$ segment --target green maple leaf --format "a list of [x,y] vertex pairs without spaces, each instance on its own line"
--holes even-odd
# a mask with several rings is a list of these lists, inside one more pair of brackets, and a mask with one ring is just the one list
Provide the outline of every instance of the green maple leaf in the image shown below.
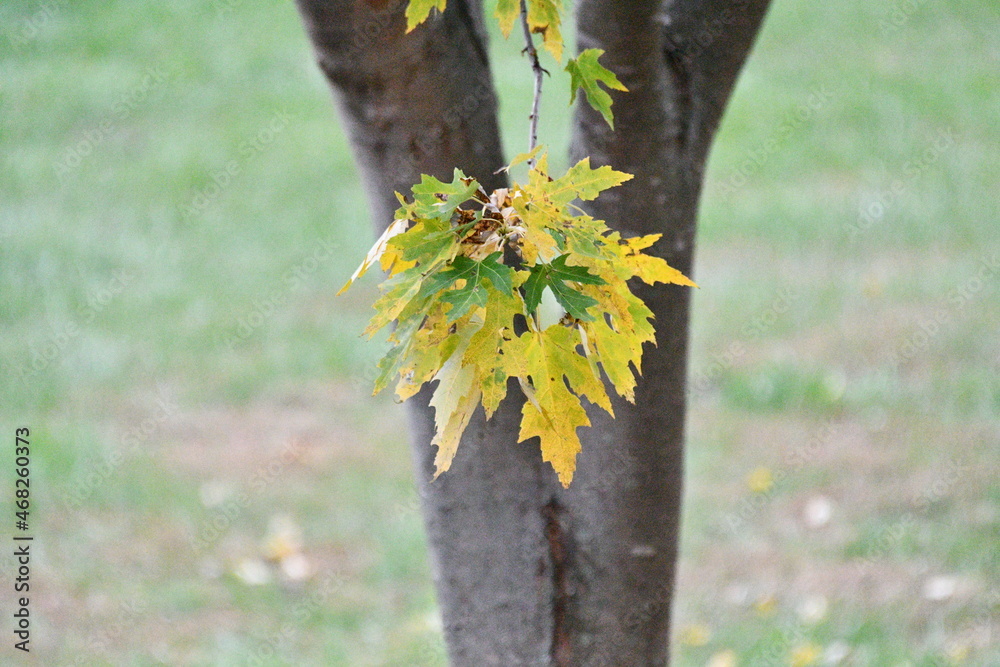
[[600,64],[597,59],[605,52],[600,49],[588,49],[581,52],[577,58],[569,61],[565,70],[571,74],[571,94],[570,105],[575,100],[577,90],[582,88],[590,105],[601,114],[613,130],[612,98],[599,84],[603,83],[608,88],[627,92],[627,88],[621,83],[615,74]]
[[465,286],[445,293],[441,298],[442,301],[452,304],[452,308],[448,312],[448,318],[450,322],[458,319],[467,313],[473,306],[478,307],[485,307],[488,301],[488,296],[485,288],[478,284],[467,283]]
[[441,300],[452,304],[452,309],[448,313],[448,321],[453,321],[464,315],[474,306],[482,307],[486,305],[488,300],[487,289],[482,281],[487,281],[496,290],[508,296],[512,295],[513,269],[496,261],[502,254],[496,251],[482,260],[477,261],[463,255],[455,258],[450,267],[434,276],[433,284],[439,291],[461,280],[466,280],[464,285],[446,292],[441,296]]
[[590,274],[587,268],[582,266],[571,266],[566,264],[569,257],[568,255],[561,255],[553,260],[550,265],[551,269],[551,275],[553,279],[563,281],[572,281],[584,284],[589,284],[600,285],[606,282],[598,276]]
[[569,255],[561,255],[553,260],[550,265],[549,278],[549,286],[557,300],[570,315],[578,320],[591,321],[595,318],[587,310],[593,306],[598,305],[598,301],[589,296],[584,294],[567,283],[572,282],[597,285],[604,284],[604,280],[598,276],[590,274],[586,268],[581,266],[571,266],[565,265]]
[[590,321],[595,317],[589,313],[587,309],[593,306],[598,305],[598,301],[576,290],[560,281],[553,281],[549,286],[557,300],[565,309],[569,315],[579,320]]
[[587,267],[567,265],[568,255],[559,255],[549,264],[538,264],[531,267],[529,276],[524,285],[524,298],[527,312],[531,314],[537,309],[546,286],[551,289],[557,300],[570,315],[579,320],[591,321],[595,318],[586,311],[590,307],[598,305],[598,301],[567,284],[567,282],[598,285],[606,283],[601,277],[589,273]]
[[455,169],[452,183],[446,183],[432,176],[423,175],[420,183],[413,186],[412,191],[415,199],[413,207],[415,215],[422,218],[434,218],[446,220],[450,220],[453,213],[465,202],[469,200],[480,187],[479,183],[473,179],[467,178],[460,170]]
[[542,299],[543,292],[548,282],[548,274],[549,266],[545,264],[538,264],[530,268],[530,274],[523,287],[524,291],[524,299],[526,311],[529,315],[535,312]]
[[565,205],[577,198],[587,201],[597,198],[602,191],[615,187],[633,178],[630,174],[616,171],[609,166],[603,166],[593,170],[590,166],[590,160],[587,156],[571,168],[561,177],[550,182],[542,181],[537,181],[543,191],[554,203]]
[[394,249],[398,250],[402,259],[406,261],[415,261],[423,264],[425,272],[435,260],[448,256],[452,248],[457,244],[458,240],[453,232],[450,224],[446,221],[438,219],[427,219],[402,234],[393,237],[389,243]]

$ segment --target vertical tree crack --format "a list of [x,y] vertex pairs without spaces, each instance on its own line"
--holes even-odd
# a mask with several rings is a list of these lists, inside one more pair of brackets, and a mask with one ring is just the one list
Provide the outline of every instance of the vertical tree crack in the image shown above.
[[568,582],[567,581],[569,549],[568,538],[561,521],[561,514],[565,511],[554,497],[541,509],[545,523],[545,535],[549,552],[552,581],[552,610],[553,620],[552,641],[550,653],[552,664],[558,667],[568,667],[571,663],[571,646],[569,632],[567,626],[567,614],[569,598]]

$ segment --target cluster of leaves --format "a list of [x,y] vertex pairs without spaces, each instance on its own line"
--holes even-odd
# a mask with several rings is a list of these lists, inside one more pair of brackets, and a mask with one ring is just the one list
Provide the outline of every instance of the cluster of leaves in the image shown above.
[[[380,362],[375,393],[393,383],[401,401],[411,397],[427,382],[438,382],[430,402],[435,409],[437,476],[450,467],[462,434],[479,404],[490,418],[508,392],[508,380],[515,377],[525,397],[519,440],[539,437],[543,459],[551,463],[564,487],[570,484],[581,445],[576,428],[590,424],[582,398],[614,415],[604,377],[619,395],[632,402],[644,343],[655,341],[651,312],[629,289],[627,280],[695,285],[661,259],[643,253],[660,235],[625,239],[572,204],[576,200],[590,200],[633,177],[606,166],[593,169],[585,158],[559,178],[550,178],[545,153],[535,147],[508,166],[529,162],[528,182],[490,192],[457,170],[450,184],[425,175],[408,199],[396,193],[402,207],[344,289],[377,263],[389,274],[366,333],[371,335],[395,321],[390,350]],[[562,61],[561,0],[498,0],[496,16],[506,37],[521,20],[536,71],[539,67],[530,35],[540,33],[546,50],[558,61]],[[612,99],[605,89],[627,90],[613,73],[599,64],[600,50],[588,49],[568,61],[572,102],[578,89],[613,128]],[[408,32],[426,20],[433,10],[444,11],[447,0],[410,0],[406,12]],[[545,318],[546,300],[562,315]]]
[[[619,81],[615,74],[599,63],[599,57],[605,52],[600,49],[586,49],[575,58],[569,59],[565,69],[571,76],[571,87],[570,104],[574,102],[577,89],[582,89],[589,104],[599,112],[609,125],[613,127],[612,98],[599,84],[615,90],[627,91],[626,87]],[[544,47],[558,63],[562,63],[564,44],[561,29],[562,0],[525,0],[526,20],[529,29],[532,33],[541,35]],[[431,10],[445,11],[447,0],[410,0],[406,10],[407,30],[411,31],[429,18]],[[498,0],[495,14],[504,38],[509,36],[520,17],[521,0]]]
[[[655,341],[650,310],[628,289],[628,279],[688,285],[694,284],[662,259],[642,253],[660,237],[655,235],[626,239],[572,205],[574,200],[589,200],[632,177],[606,166],[594,169],[585,158],[558,179],[548,177],[547,156],[536,151],[518,157],[512,165],[538,158],[525,183],[487,193],[478,182],[456,170],[451,184],[426,175],[412,188],[412,200],[402,197],[394,219],[344,289],[378,261],[389,275],[374,306],[376,313],[365,333],[372,334],[395,320],[391,349],[380,362],[376,393],[395,380],[399,399],[411,398],[426,382],[438,381],[430,404],[435,408],[437,475],[449,469],[463,431],[480,403],[490,418],[507,393],[508,378],[516,378],[525,397],[519,440],[539,436],[544,461],[550,461],[564,486],[571,482],[580,445],[576,429],[590,424],[581,397],[614,414],[601,370],[619,395],[634,401],[635,373],[641,371],[642,343]],[[562,318],[546,324],[542,296],[548,291],[561,308]]]

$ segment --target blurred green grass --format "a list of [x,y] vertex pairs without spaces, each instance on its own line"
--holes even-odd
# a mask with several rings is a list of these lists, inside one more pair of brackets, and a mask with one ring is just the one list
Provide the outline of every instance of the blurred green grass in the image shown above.
[[[381,346],[360,340],[376,281],[335,300],[332,296],[371,242],[366,209],[350,153],[293,7],[288,3],[11,2],[0,7],[0,221],[0,424],[31,426],[34,443],[38,649],[60,664],[444,664],[401,410],[365,394]],[[677,664],[806,664],[843,657],[842,664],[996,664],[1000,659],[997,616],[1000,410],[1000,271],[990,268],[1000,249],[997,190],[1000,183],[1000,11],[990,3],[947,4],[777,1],[734,96],[713,151],[702,207],[693,336],[688,497],[675,637]],[[521,151],[530,92],[518,47],[495,37],[492,45],[506,147]],[[543,135],[553,147],[565,145],[569,128],[563,77],[556,71],[544,97]],[[309,565],[304,581],[265,559],[284,538]],[[265,471],[292,442],[297,454],[272,475]],[[195,537],[215,520],[224,527],[200,548]],[[281,521],[292,521],[302,536],[282,538]]]

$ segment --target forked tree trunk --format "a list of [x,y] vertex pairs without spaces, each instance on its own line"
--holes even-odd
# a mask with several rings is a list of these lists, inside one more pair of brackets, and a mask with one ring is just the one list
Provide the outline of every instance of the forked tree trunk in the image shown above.
[[[468,428],[449,472],[431,483],[433,418],[427,390],[411,400],[412,440],[450,661],[455,666],[578,665],[665,665],[668,661],[670,603],[673,592],[681,498],[689,292],[688,288],[635,286],[656,316],[657,346],[646,349],[635,405],[615,401],[616,420],[593,410],[591,429],[581,429],[583,449],[572,488],[563,491],[550,467],[541,461],[537,441],[517,444],[521,403],[516,385],[490,422],[479,412]],[[596,113],[582,105],[576,112],[572,154],[634,174],[636,179],[606,193],[588,207],[592,214],[628,234],[664,233],[653,250],[687,274],[691,271],[698,197],[711,138],[765,13],[768,0],[579,0],[578,47],[606,49],[602,60],[631,91],[614,95],[616,128],[613,133]],[[407,191],[423,172],[447,179],[455,166],[478,178],[488,190],[505,184],[494,172],[503,165],[481,5],[473,0],[448,0],[446,12],[404,36],[404,0],[297,0],[321,65],[334,91],[362,172],[376,228],[385,227],[397,206],[393,191]]]

